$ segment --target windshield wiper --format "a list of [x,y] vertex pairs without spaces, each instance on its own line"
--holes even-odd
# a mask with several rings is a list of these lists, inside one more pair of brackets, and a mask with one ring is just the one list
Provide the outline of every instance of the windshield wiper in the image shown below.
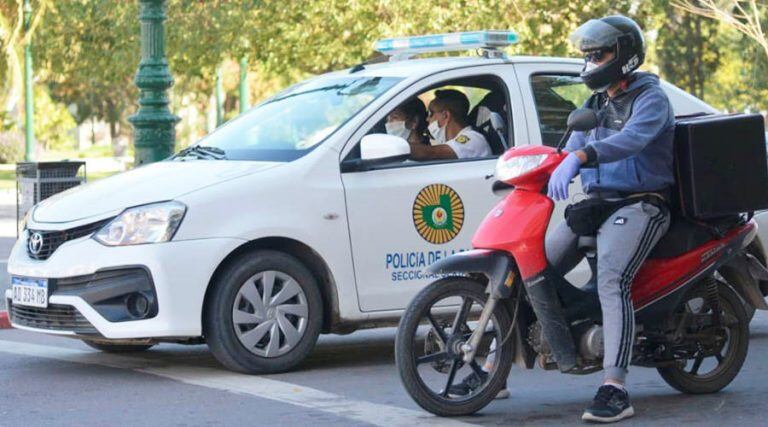
[[174,158],[195,157],[201,159],[206,159],[223,160],[227,159],[226,155],[224,150],[217,147],[196,145],[192,145],[182,150],[173,157]]

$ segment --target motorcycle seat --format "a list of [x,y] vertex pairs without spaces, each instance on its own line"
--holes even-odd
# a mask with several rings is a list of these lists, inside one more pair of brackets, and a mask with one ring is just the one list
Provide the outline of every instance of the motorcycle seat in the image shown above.
[[668,231],[659,241],[649,255],[647,259],[670,258],[675,257],[683,254],[714,239],[718,238],[716,230],[726,231],[741,222],[741,216],[731,216],[710,221],[705,223],[692,221],[681,216],[673,215],[672,222]]

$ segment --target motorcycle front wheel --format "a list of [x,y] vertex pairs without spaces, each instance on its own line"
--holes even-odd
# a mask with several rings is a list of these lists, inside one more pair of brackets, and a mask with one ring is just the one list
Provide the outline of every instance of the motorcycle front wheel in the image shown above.
[[458,416],[472,414],[488,405],[505,384],[514,359],[514,337],[508,337],[511,326],[510,314],[502,302],[496,305],[474,358],[470,363],[464,363],[460,345],[468,341],[477,324],[477,320],[487,300],[483,284],[465,277],[452,277],[435,281],[422,290],[409,305],[399,324],[395,345],[396,364],[403,384],[410,396],[425,410],[439,416]]

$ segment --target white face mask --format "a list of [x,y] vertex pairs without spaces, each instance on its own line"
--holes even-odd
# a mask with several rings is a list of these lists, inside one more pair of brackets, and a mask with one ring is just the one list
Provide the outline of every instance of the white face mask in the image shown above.
[[589,72],[599,67],[599,65],[593,62],[589,61],[587,61],[585,67],[585,72]]
[[387,134],[399,137],[407,140],[410,135],[411,130],[405,127],[405,122],[401,120],[396,120],[398,121],[386,122],[385,126]]
[[429,124],[428,129],[429,132],[437,144],[443,144],[446,142],[445,127],[440,127],[437,121],[437,119]]

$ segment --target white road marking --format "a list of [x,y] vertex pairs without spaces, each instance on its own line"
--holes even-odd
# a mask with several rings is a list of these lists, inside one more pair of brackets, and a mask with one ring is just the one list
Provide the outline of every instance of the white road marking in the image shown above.
[[400,426],[411,427],[415,425],[470,426],[474,425],[450,419],[435,417],[424,412],[358,400],[349,399],[342,396],[303,386],[256,376],[249,376],[206,367],[182,366],[167,360],[155,360],[143,357],[116,355],[84,350],[0,340],[0,352],[58,360],[83,364],[89,364],[136,371],[204,387],[257,397],[330,413],[337,416],[382,427]]

